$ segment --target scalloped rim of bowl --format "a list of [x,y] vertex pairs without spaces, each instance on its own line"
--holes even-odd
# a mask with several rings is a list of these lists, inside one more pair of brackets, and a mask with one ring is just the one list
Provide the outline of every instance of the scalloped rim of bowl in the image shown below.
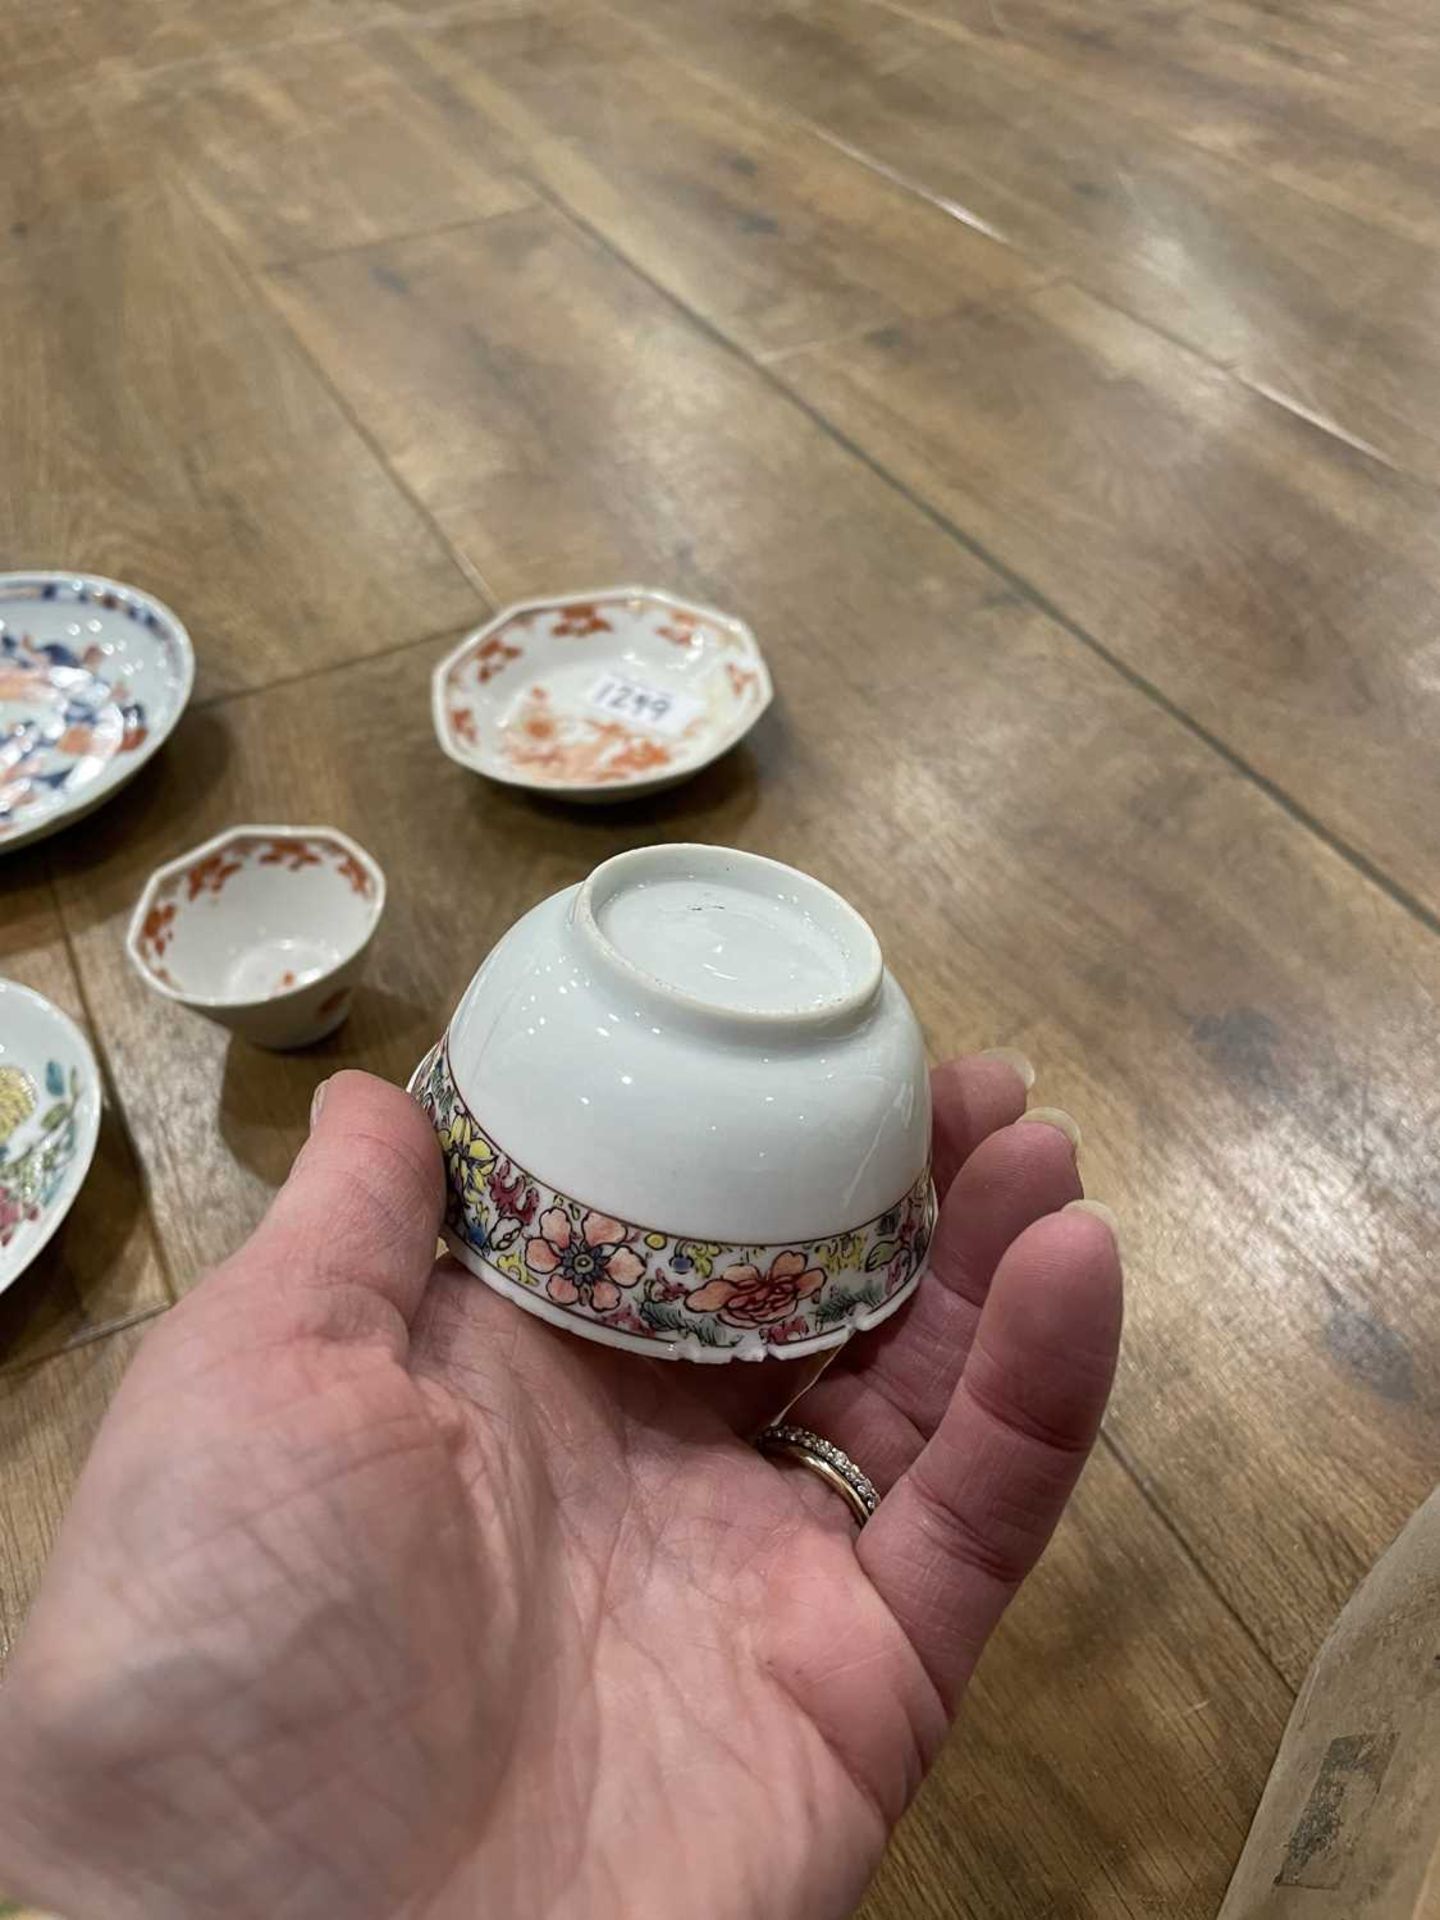
[[472,1251],[448,1226],[441,1226],[441,1237],[448,1251],[469,1273],[519,1307],[561,1331],[592,1343],[662,1361],[680,1361],[707,1365],[799,1359],[843,1346],[853,1334],[866,1332],[882,1324],[908,1302],[929,1271],[928,1251],[907,1284],[880,1306],[840,1324],[834,1332],[778,1347],[760,1341],[719,1351],[690,1338],[666,1340],[659,1336],[649,1338],[594,1324],[585,1326],[537,1293],[514,1282]]
[[[447,1178],[447,1208],[440,1232],[447,1248],[467,1271],[523,1309],[580,1338],[654,1358],[718,1364],[736,1360],[787,1359],[841,1346],[851,1333],[877,1327],[909,1299],[926,1272],[939,1208],[929,1163],[907,1191],[869,1221],[798,1240],[764,1244],[729,1241],[705,1242],[712,1259],[764,1270],[772,1277],[777,1257],[801,1255],[804,1265],[821,1264],[823,1243],[854,1237],[858,1242],[845,1271],[869,1272],[865,1236],[880,1228],[883,1218],[917,1203],[926,1229],[912,1270],[901,1285],[872,1306],[860,1306],[822,1332],[776,1344],[767,1342],[759,1326],[741,1327],[740,1337],[723,1344],[708,1343],[689,1330],[669,1337],[660,1329],[643,1335],[605,1324],[585,1300],[571,1306],[549,1300],[538,1284],[529,1287],[506,1274],[452,1226],[450,1215],[458,1200]],[[572,1229],[586,1215],[597,1215],[625,1230],[620,1246],[646,1249],[646,1259],[666,1266],[676,1253],[699,1237],[609,1214],[603,1205],[575,1198],[513,1160],[478,1120],[456,1085],[448,1061],[448,1032],[422,1058],[407,1081],[407,1090],[433,1124],[438,1124],[424,1084],[433,1077],[446,1083],[474,1132],[492,1151],[487,1166],[501,1162],[532,1191],[533,1239],[549,1240],[539,1225],[554,1208],[564,1214]],[[705,1282],[725,1279],[728,1269],[701,1276]],[[519,1238],[524,1228],[518,1218],[507,1248]],[[827,1281],[841,1279],[834,1269],[826,1269]],[[807,1315],[797,1298],[795,1318]]]

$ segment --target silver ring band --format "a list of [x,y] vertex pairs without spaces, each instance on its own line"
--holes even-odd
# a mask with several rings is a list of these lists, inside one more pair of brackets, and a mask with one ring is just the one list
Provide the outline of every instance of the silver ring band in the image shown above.
[[842,1450],[823,1437],[804,1427],[781,1423],[763,1429],[755,1444],[764,1455],[782,1455],[796,1459],[845,1499],[858,1523],[863,1527],[879,1506],[880,1496],[872,1481]]

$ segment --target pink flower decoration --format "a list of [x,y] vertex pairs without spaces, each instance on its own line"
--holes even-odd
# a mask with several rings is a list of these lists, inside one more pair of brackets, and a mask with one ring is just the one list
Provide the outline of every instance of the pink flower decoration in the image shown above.
[[621,1305],[621,1288],[633,1286],[644,1274],[643,1262],[626,1243],[635,1230],[608,1216],[589,1210],[580,1222],[578,1237],[570,1216],[560,1207],[552,1207],[539,1215],[537,1236],[526,1241],[525,1258],[531,1272],[546,1279],[546,1292],[557,1304],[570,1305],[578,1301],[602,1314]]
[[689,1294],[686,1303],[693,1312],[716,1312],[722,1321],[743,1328],[755,1328],[786,1319],[806,1299],[823,1287],[826,1274],[818,1267],[806,1268],[804,1253],[792,1250],[777,1255],[765,1276],[749,1264],[735,1265]]

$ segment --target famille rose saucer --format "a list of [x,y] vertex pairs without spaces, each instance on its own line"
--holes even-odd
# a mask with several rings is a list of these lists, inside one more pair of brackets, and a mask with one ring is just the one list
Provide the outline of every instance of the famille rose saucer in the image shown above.
[[620,587],[529,602],[512,607],[472,634],[435,669],[432,713],[441,747],[456,762],[500,782],[587,801],[629,798],[674,784],[703,768],[738,742],[771,703],[773,691],[768,669],[750,628],[732,617],[650,588]]
[[96,1148],[101,1112],[100,1076],[91,1049],[77,1026],[40,994],[17,983],[0,979],[0,1292],[17,1279],[55,1233],[81,1188]]
[[105,799],[143,766],[172,730],[191,695],[195,657],[186,630],[166,606],[142,592],[100,577],[43,572],[0,574],[0,852],[20,846],[64,826]]

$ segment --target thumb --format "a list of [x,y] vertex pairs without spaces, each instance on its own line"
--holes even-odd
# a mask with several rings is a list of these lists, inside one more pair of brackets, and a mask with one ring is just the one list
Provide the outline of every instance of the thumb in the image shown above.
[[417,1307],[434,1263],[444,1196],[443,1163],[433,1128],[414,1101],[398,1087],[361,1071],[342,1071],[317,1090],[310,1137],[255,1234],[225,1265],[232,1281],[282,1294],[300,1290],[332,1290],[338,1295],[361,1289],[382,1299],[409,1321]]

